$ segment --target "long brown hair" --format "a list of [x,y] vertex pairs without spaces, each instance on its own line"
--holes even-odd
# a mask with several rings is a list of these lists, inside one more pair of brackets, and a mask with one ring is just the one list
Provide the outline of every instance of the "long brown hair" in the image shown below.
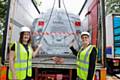
[[[22,43],[23,43],[23,38],[24,32],[21,32],[20,35],[19,42]],[[29,37],[28,44],[32,43],[31,42],[31,34],[29,32],[30,36],[30,39]]]

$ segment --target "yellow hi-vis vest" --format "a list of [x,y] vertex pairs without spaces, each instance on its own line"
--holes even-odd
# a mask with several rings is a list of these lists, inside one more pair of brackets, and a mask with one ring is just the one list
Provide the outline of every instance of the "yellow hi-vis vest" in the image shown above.
[[77,76],[82,80],[87,80],[88,73],[89,65],[89,60],[90,54],[93,48],[93,47],[94,46],[90,45],[82,51],[81,50],[78,52],[76,64],[77,64]]
[[[26,50],[22,44],[18,42],[16,43],[15,44],[15,59],[14,66],[16,73],[17,80],[24,80],[26,77],[26,75],[30,77],[32,76],[32,52],[33,52],[31,47],[29,44],[28,49],[29,53],[29,57],[28,58],[28,54]],[[12,75],[13,75],[10,69],[9,70],[8,78],[11,80],[12,80]]]

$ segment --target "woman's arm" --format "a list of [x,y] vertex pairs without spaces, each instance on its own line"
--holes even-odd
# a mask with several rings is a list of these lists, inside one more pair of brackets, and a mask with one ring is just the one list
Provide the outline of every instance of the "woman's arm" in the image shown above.
[[88,75],[87,80],[93,80],[94,73],[96,64],[96,60],[97,52],[96,48],[94,47],[90,55],[90,59],[89,62],[90,60],[89,64]]
[[10,69],[14,74],[15,72],[14,64],[15,56],[15,44],[13,44],[10,50],[9,55],[9,59]]
[[16,79],[16,73],[14,65],[15,55],[15,51],[13,51],[11,50],[9,54],[9,67],[13,75],[13,79]]
[[40,47],[41,49],[42,44],[39,44],[37,48],[36,50],[35,48],[35,52],[34,50],[32,56],[35,57],[39,51]]
[[74,48],[72,45],[70,48],[74,55],[77,56],[78,51],[75,49]]

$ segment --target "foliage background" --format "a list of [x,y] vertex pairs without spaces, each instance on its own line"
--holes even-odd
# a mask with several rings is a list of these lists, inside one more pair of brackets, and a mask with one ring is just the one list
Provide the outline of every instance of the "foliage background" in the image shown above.
[[1,50],[2,46],[2,41],[3,37],[2,39],[3,35],[3,32],[5,27],[6,17],[8,4],[8,0],[0,0],[0,57],[2,54],[2,48]]
[[107,15],[111,13],[120,13],[120,0],[105,0],[106,10],[106,15]]

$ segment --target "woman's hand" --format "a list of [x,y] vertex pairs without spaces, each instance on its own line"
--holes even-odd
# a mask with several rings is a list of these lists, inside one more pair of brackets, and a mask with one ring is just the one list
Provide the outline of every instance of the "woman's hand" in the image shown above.
[[33,57],[34,57],[38,54],[40,49],[42,46],[41,42],[40,44],[39,42],[37,49],[36,48],[34,52],[33,50]]
[[74,39],[70,42],[69,47],[72,47],[75,43]]
[[17,74],[13,73],[13,80],[17,80],[16,75]]
[[42,45],[40,42],[38,45],[39,48],[43,46]]
[[56,64],[60,64],[64,63],[64,58],[58,57],[52,57],[52,59]]

